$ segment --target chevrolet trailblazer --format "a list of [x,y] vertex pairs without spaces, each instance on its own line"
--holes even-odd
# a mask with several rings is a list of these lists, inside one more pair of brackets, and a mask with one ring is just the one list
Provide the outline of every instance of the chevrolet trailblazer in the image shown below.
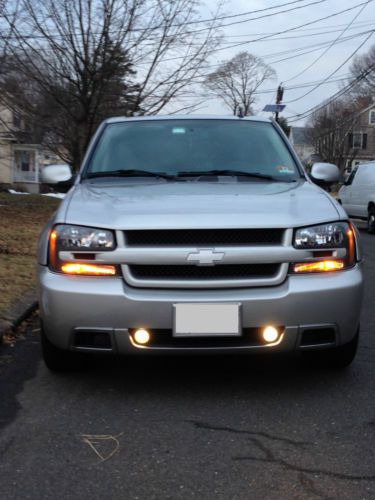
[[80,362],[83,353],[101,352],[150,355],[164,353],[247,353],[271,351],[297,352],[335,367],[346,367],[353,360],[357,348],[363,283],[361,258],[357,232],[343,208],[317,184],[337,182],[339,170],[332,164],[315,164],[308,177],[280,127],[269,119],[232,117],[182,116],[111,118],[100,126],[89,147],[79,173],[73,180],[69,167],[59,165],[45,168],[42,174],[43,183],[72,182],[72,187],[41,235],[38,259],[39,300],[42,328],[42,347],[45,363],[52,370],[65,370]]

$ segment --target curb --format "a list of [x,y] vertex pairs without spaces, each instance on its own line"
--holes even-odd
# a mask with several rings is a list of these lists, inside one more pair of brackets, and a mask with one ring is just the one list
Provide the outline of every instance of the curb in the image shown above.
[[38,307],[38,301],[35,301],[29,305],[16,319],[12,322],[11,329],[14,330],[34,312]]
[[4,319],[0,319],[0,348],[3,344],[3,338],[5,333],[9,330],[13,332],[18,328],[20,324],[28,318],[38,307],[38,302],[35,298],[35,294],[31,291],[27,296],[27,300],[23,299],[19,300],[11,309],[7,315],[4,315]]

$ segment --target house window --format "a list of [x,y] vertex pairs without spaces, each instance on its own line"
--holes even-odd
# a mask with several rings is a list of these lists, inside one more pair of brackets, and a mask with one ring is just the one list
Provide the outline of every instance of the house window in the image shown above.
[[366,149],[367,147],[367,133],[355,132],[353,133],[348,134],[348,142],[349,148],[356,149]]
[[14,167],[13,178],[14,182],[38,182],[38,162],[37,153],[35,150],[26,148],[24,149],[18,148],[14,150]]
[[369,124],[371,125],[375,125],[375,109],[371,109],[373,110],[370,110],[369,117]]
[[14,111],[13,114],[13,125],[17,128],[21,128],[21,116],[19,112],[18,111]]
[[352,144],[352,148],[354,148],[358,149],[362,147],[362,134],[360,133],[354,133],[353,135]]
[[16,167],[19,171],[26,172],[32,171],[34,166],[33,157],[32,153],[30,151],[26,151],[18,150],[20,151],[15,151],[15,159]]

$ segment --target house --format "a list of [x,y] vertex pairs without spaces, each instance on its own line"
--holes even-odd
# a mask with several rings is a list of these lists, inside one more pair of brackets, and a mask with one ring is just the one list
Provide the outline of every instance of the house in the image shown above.
[[307,127],[291,127],[289,139],[293,147],[300,159],[302,161],[308,158],[315,153],[311,128]]
[[0,187],[6,188],[12,186],[21,188],[33,193],[39,193],[39,172],[43,166],[55,163],[61,163],[61,161],[57,156],[50,152],[45,150],[42,145],[33,143],[29,141],[31,135],[27,129],[25,122],[19,113],[0,104]]
[[345,171],[348,175],[354,166],[366,162],[375,160],[375,102],[358,113],[353,122],[352,130],[348,133],[347,138],[348,156],[345,163]]

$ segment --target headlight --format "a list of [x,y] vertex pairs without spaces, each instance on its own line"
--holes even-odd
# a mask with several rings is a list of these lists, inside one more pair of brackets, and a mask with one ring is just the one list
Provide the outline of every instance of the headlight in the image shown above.
[[334,223],[315,226],[299,229],[295,232],[294,243],[294,247],[300,249],[320,249],[341,248],[345,248],[347,241],[347,233],[349,229],[349,223]]
[[[54,227],[50,235],[49,246],[49,266],[52,271],[68,274],[99,276],[112,276],[117,274],[116,266],[108,265],[95,265],[95,252],[113,251],[116,247],[114,233],[108,230],[71,225],[65,225],[61,224]],[[67,263],[60,260],[59,255],[60,251],[71,252],[76,256],[77,262],[73,263]]]
[[74,251],[107,251],[115,249],[115,242],[114,235],[111,231],[100,229],[70,225],[57,225],[54,229],[57,235],[56,244],[57,250]]
[[339,271],[354,265],[356,260],[356,251],[355,232],[350,223],[344,222],[337,222],[298,229],[295,231],[293,245],[296,249],[307,250],[312,250],[313,258],[309,261],[303,261],[292,265],[290,270],[294,273],[326,272]]

